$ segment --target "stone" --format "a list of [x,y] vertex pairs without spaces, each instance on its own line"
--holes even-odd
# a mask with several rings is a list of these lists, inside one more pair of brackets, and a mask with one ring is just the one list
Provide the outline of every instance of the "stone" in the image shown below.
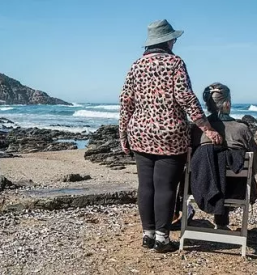
[[242,121],[246,123],[249,127],[249,128],[253,134],[254,135],[256,135],[257,129],[257,118],[256,120],[253,116],[249,115],[245,115],[242,117]]
[[257,119],[250,115],[244,115],[242,119],[244,121],[251,124],[253,123],[257,123]]
[[72,174],[71,174],[67,175],[65,175],[61,181],[66,182],[74,182],[87,180],[91,179],[91,176],[89,175]]
[[111,166],[110,169],[113,170],[121,170],[126,169],[126,167],[121,165],[116,165],[118,166]]
[[[89,138],[88,145],[84,154],[84,158],[93,162],[99,163],[102,165],[107,165],[111,167],[116,166],[121,168],[119,169],[124,169],[124,165],[136,164],[133,155],[128,155],[124,154],[122,150],[120,145],[119,134],[119,130],[118,125],[102,125],[96,132],[89,134]],[[115,168],[118,169],[120,168]]]
[[17,187],[16,185],[11,182],[11,181],[4,177],[5,176],[0,175],[0,191],[2,191],[6,189],[16,189]]

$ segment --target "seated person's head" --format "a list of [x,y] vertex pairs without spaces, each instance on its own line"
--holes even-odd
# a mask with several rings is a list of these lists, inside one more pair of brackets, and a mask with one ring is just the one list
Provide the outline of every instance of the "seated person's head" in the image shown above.
[[230,112],[231,102],[230,89],[226,86],[222,84],[217,82],[212,84],[205,88],[205,89],[203,93],[203,99],[206,104],[206,105],[208,112],[212,113],[225,114],[229,114]]

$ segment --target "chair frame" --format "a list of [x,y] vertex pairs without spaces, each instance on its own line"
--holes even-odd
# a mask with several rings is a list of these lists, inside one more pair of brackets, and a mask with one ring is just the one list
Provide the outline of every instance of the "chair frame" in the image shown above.
[[187,216],[188,206],[190,202],[194,201],[193,196],[189,194],[189,184],[191,161],[191,154],[192,150],[189,147],[187,158],[185,178],[185,182],[183,200],[183,209],[181,231],[180,246],[180,250],[183,250],[184,244],[184,239],[190,239],[206,241],[218,242],[232,244],[237,244],[242,246],[241,254],[244,258],[246,256],[247,238],[247,230],[250,198],[251,184],[252,178],[253,152],[246,152],[245,157],[244,165],[244,169],[240,173],[236,174],[231,170],[227,169],[226,176],[229,177],[246,177],[247,179],[245,198],[243,200],[235,199],[225,199],[224,203],[226,207],[243,207],[242,224],[240,231],[232,231],[210,228],[197,227],[188,225]]

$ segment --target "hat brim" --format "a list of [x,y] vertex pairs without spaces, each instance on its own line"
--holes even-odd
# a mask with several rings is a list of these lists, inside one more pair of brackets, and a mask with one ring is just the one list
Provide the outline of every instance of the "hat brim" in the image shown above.
[[159,38],[148,38],[145,43],[144,46],[145,47],[153,45],[162,43],[167,42],[171,40],[179,38],[184,32],[185,31],[178,30],[176,31],[175,31]]

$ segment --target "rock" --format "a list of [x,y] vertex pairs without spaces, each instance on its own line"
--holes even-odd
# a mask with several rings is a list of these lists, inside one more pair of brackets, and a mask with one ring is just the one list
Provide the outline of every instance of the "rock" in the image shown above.
[[244,115],[242,119],[244,121],[250,124],[256,124],[257,123],[257,119],[250,115]]
[[118,166],[113,166],[109,168],[112,170],[122,170],[126,168],[125,166],[120,165]]
[[254,136],[254,138],[257,144],[257,118],[256,120],[253,116],[249,115],[244,115],[242,119],[242,120],[244,123],[248,123],[246,124],[250,127],[249,128],[253,134]]
[[18,187],[10,181],[8,179],[1,175],[0,178],[0,191],[2,191],[6,189],[15,189]]
[[[18,127],[12,129],[6,134],[2,136],[0,134],[0,149],[3,149],[4,154],[0,153],[0,157],[12,157],[12,153],[16,152],[23,153],[30,153],[42,151],[49,151],[70,150],[77,149],[77,144],[73,141],[78,140],[86,140],[88,136],[82,133],[77,133],[67,132],[55,130],[46,129],[30,128],[26,129]],[[61,140],[63,140],[67,141],[66,143]],[[71,140],[69,143],[68,141]]]
[[16,124],[12,121],[6,118],[2,117],[0,119],[0,123],[2,124],[7,123],[15,125],[13,124]]
[[74,182],[87,180],[91,179],[91,176],[89,175],[72,174],[71,174],[67,175],[65,175],[61,181],[66,182]]
[[24,104],[28,105],[45,104],[56,105],[54,104],[72,105],[72,104],[57,98],[51,97],[46,93],[42,91],[36,90],[33,89],[23,85],[20,82],[5,75],[0,73],[0,105],[3,104],[13,105],[14,104]]
[[20,157],[20,156],[12,154],[13,153],[9,153],[2,151],[0,151],[0,158],[9,158]]
[[[89,140],[87,148],[84,157],[87,160],[100,163],[103,165],[114,165],[122,167],[127,164],[135,164],[135,160],[134,160],[133,156],[125,155],[122,150],[120,145],[118,125],[102,125],[97,131],[89,135]],[[123,169],[125,168],[120,168]]]

